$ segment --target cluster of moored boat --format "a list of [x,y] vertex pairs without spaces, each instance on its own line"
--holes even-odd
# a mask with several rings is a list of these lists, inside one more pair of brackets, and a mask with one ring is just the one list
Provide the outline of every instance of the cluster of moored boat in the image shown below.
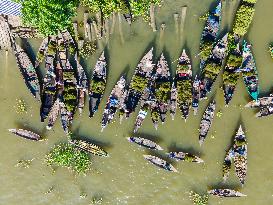
[[[173,159],[177,161],[182,161],[198,163],[203,163],[204,161],[200,158],[197,156],[193,155],[189,153],[183,152],[169,152],[171,153],[166,153],[168,158]],[[156,166],[171,172],[178,172],[173,165],[169,163],[165,160],[153,155],[143,155],[145,159]],[[145,138],[139,137],[128,137],[129,142],[132,142],[138,144],[139,146],[153,150],[161,151],[164,149],[163,148],[153,141]]]

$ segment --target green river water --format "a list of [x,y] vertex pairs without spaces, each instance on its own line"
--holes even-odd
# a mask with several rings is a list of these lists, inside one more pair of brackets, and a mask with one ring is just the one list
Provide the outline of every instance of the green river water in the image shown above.
[[[217,111],[222,110],[223,114],[222,118],[216,117],[204,145],[200,148],[198,141],[198,129],[202,114],[209,101],[201,101],[199,113],[196,117],[191,113],[186,123],[178,111],[174,122],[168,117],[166,123],[162,125],[155,131],[149,118],[147,118],[137,135],[142,136],[148,136],[155,140],[163,147],[165,152],[174,150],[189,151],[200,155],[205,161],[204,165],[183,162],[173,163],[180,173],[170,173],[159,169],[145,161],[142,155],[151,152],[128,142],[125,137],[131,136],[133,129],[136,113],[128,120],[124,121],[121,125],[117,122],[112,123],[101,134],[100,125],[103,108],[112,88],[121,74],[126,74],[129,81],[139,60],[151,46],[155,47],[155,60],[159,57],[163,49],[174,75],[177,62],[171,63],[179,57],[183,47],[187,48],[193,61],[194,74],[198,71],[199,59],[194,57],[198,52],[200,35],[205,23],[198,21],[198,17],[208,11],[212,4],[213,0],[182,0],[178,1],[166,0],[163,5],[157,13],[157,26],[165,21],[167,27],[164,34],[160,36],[160,32],[153,33],[149,25],[138,20],[130,27],[123,19],[122,26],[124,40],[122,44],[119,30],[118,21],[106,49],[108,66],[107,89],[97,114],[92,119],[88,119],[88,107],[86,106],[82,116],[76,114],[72,128],[73,132],[80,136],[88,138],[104,147],[110,155],[109,159],[92,156],[93,170],[85,176],[76,176],[65,168],[59,168],[53,175],[50,168],[45,165],[44,158],[54,144],[67,140],[58,120],[51,132],[46,130],[46,124],[40,123],[39,110],[39,104],[30,94],[23,81],[12,53],[0,52],[0,111],[1,117],[0,130],[1,134],[0,153],[0,204],[7,205],[89,205],[93,196],[103,197],[102,204],[119,205],[190,205],[189,193],[191,190],[204,194],[208,188],[231,188],[238,189],[249,196],[243,198],[221,199],[214,197],[210,197],[209,204],[236,205],[268,205],[273,204],[273,170],[272,157],[273,133],[272,116],[260,119],[254,118],[255,110],[246,109],[239,105],[244,105],[250,100],[241,78],[233,99],[229,107],[224,106],[223,91],[219,88],[223,79],[219,78],[210,97],[214,94],[217,102]],[[255,18],[246,38],[252,43],[260,80],[261,97],[271,93],[273,61],[267,51],[269,42],[273,41],[272,11],[273,5],[273,0],[259,0],[256,6]],[[229,147],[240,123],[245,127],[248,144],[248,170],[246,184],[241,188],[232,168],[231,177],[226,183],[222,183],[222,164],[225,152]],[[47,141],[37,143],[19,138],[9,133],[7,129],[20,127],[33,130],[47,137]],[[223,4],[223,30],[230,29],[237,1],[226,0]],[[180,14],[182,5],[188,5],[185,27],[183,34],[176,32],[173,15],[176,11]],[[23,115],[17,114],[14,107],[18,98],[24,99],[28,106],[28,113]],[[103,45],[96,54],[86,61],[86,69],[90,75],[97,59],[103,49]],[[19,159],[34,159],[29,169],[14,167]],[[42,39],[29,41],[35,54]],[[87,198],[80,198],[80,192],[86,192]],[[164,152],[156,152],[155,155],[164,157]],[[52,193],[45,194],[52,187]]]

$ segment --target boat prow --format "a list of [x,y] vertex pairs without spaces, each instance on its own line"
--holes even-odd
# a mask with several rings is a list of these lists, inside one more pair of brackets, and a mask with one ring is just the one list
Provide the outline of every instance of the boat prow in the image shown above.
[[164,160],[155,156],[149,155],[143,155],[145,159],[149,161],[151,163],[158,167],[163,169],[167,171],[174,172],[178,173],[176,172],[179,172],[170,164]]

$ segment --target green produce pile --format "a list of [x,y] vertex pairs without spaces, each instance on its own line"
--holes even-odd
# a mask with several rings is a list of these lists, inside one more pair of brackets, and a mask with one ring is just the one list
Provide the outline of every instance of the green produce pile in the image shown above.
[[77,91],[76,86],[72,83],[66,81],[69,81],[73,79],[75,79],[74,73],[73,71],[69,72],[65,71],[64,73],[63,71],[63,76],[65,84],[64,89],[63,95],[64,99],[64,103],[66,107],[68,112],[74,112],[77,105]]
[[192,98],[192,84],[191,79],[186,79],[188,80],[181,80],[177,82],[177,88],[178,98],[178,102],[180,105],[183,104],[191,104]]
[[88,41],[84,42],[83,46],[79,51],[80,56],[84,58],[87,58],[94,54],[97,48],[96,42],[95,42]]
[[100,81],[92,79],[94,80],[91,81],[91,85],[90,88],[91,86],[91,91],[94,93],[98,94],[103,95],[104,92],[106,87],[106,83],[104,81]]
[[140,93],[142,93],[144,90],[148,85],[148,79],[144,77],[138,75],[134,75],[132,78],[131,85],[130,83],[130,88],[135,90],[136,91]]
[[156,82],[155,89],[156,89],[155,93],[156,99],[160,102],[167,103],[170,96],[171,90],[171,86],[170,82],[158,82],[157,84]]
[[206,65],[203,71],[205,77],[209,78],[213,80],[215,79],[221,70],[221,66],[218,65],[212,62],[210,62],[207,64]]
[[244,36],[247,32],[252,21],[254,16],[255,10],[254,6],[257,1],[258,0],[242,0],[241,4],[237,12],[235,17],[235,21],[234,25],[233,30],[234,33],[240,36]]
[[45,157],[47,165],[51,166],[55,166],[66,167],[71,170],[75,171],[78,174],[86,174],[91,168],[91,164],[90,157],[87,153],[76,148],[72,145],[67,143],[62,143],[58,145],[55,145],[51,151]]
[[272,58],[273,60],[273,42],[269,47],[269,51]]

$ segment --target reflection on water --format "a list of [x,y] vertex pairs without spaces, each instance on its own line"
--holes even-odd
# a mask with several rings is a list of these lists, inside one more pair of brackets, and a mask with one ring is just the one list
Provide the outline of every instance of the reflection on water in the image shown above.
[[[198,72],[198,58],[193,57],[198,53],[200,35],[205,22],[198,21],[198,17],[207,12],[213,0],[188,0],[178,1],[166,0],[164,6],[160,8],[156,19],[158,28],[162,23],[166,23],[166,28],[161,38],[159,31],[154,33],[149,25],[139,20],[135,22],[130,26],[122,19],[122,28],[124,40],[122,44],[118,28],[118,19],[113,33],[110,37],[109,46],[107,53],[109,65],[107,89],[98,113],[92,119],[88,119],[88,110],[86,106],[81,117],[76,114],[72,129],[79,136],[86,137],[103,144],[110,157],[106,158],[92,157],[93,169],[86,177],[74,175],[64,168],[57,169],[55,173],[43,163],[43,158],[53,145],[66,140],[59,121],[50,132],[45,129],[46,124],[40,123],[39,110],[39,104],[29,93],[17,68],[14,56],[9,54],[7,60],[4,51],[0,56],[0,94],[1,134],[0,153],[0,180],[3,184],[0,188],[0,204],[44,205],[48,204],[61,205],[90,204],[94,197],[103,198],[102,204],[156,205],[160,204],[173,205],[183,204],[188,205],[192,204],[188,196],[189,191],[193,190],[202,194],[209,188],[220,187],[229,188],[241,188],[233,170],[230,180],[221,186],[222,172],[222,164],[226,150],[230,145],[240,121],[245,128],[248,141],[249,156],[248,173],[245,186],[239,190],[249,196],[242,199],[221,199],[210,197],[210,204],[237,205],[273,204],[272,191],[272,146],[273,142],[272,133],[272,116],[264,119],[254,119],[255,110],[245,109],[241,107],[250,100],[241,78],[230,107],[224,107],[223,91],[219,88],[222,80],[219,78],[210,97],[215,94],[216,101],[216,113],[220,110],[224,113],[221,118],[215,116],[211,130],[202,148],[198,145],[198,133],[199,123],[203,112],[209,101],[202,101],[199,114],[194,117],[192,111],[186,123],[180,117],[179,112],[173,122],[168,116],[166,123],[162,125],[155,132],[150,118],[146,118],[143,127],[139,130],[138,135],[144,136],[152,136],[165,150],[155,154],[165,158],[165,152],[174,151],[191,151],[202,157],[205,161],[205,165],[182,162],[172,163],[180,173],[168,173],[163,170],[159,170],[144,160],[143,154],[151,154],[149,151],[129,143],[126,138],[132,134],[136,112],[129,120],[125,120],[121,126],[117,120],[106,128],[104,132],[100,133],[100,124],[104,105],[108,95],[121,74],[126,74],[128,83],[138,62],[143,55],[151,46],[155,46],[155,60],[159,58],[161,52],[164,51],[173,75],[178,62],[174,62],[179,56],[183,48],[187,48],[193,61],[194,74]],[[270,17],[273,6],[272,0],[264,0],[257,3],[254,21],[247,38],[253,45],[253,50],[257,62],[262,96],[269,94],[272,83],[272,75],[273,63],[267,51],[268,43],[273,41],[273,29]],[[15,137],[6,130],[14,127],[27,128],[36,131],[49,139],[44,142],[31,142]],[[184,4],[188,6],[182,41],[176,34],[173,13],[181,13],[181,8]],[[226,0],[224,9],[223,28],[232,23],[233,11],[237,2]],[[28,106],[28,113],[20,115],[15,112],[14,107],[16,98],[21,98],[25,100]],[[105,43],[101,42],[100,50],[92,57],[85,61],[89,77],[96,61],[99,56]],[[15,167],[19,159],[34,159],[29,168]],[[35,54],[42,40],[30,40]],[[87,194],[86,198],[81,197],[82,189]]]

